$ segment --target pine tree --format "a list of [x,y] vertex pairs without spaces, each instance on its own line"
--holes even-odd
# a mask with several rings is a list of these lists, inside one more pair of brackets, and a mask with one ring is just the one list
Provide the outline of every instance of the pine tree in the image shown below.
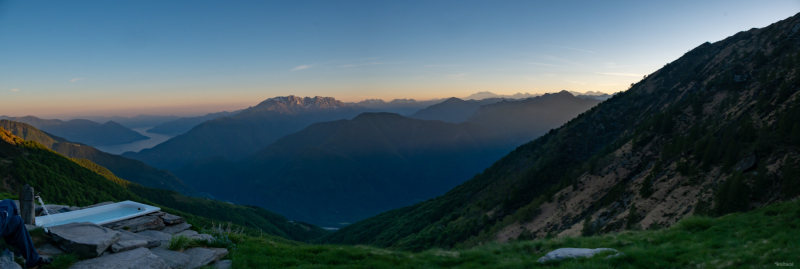
[[635,225],[638,221],[638,213],[635,204],[632,203],[629,212],[627,219],[626,228],[627,230],[631,230],[634,229]]
[[582,232],[581,231],[582,236],[590,236],[594,234],[594,228],[592,223],[592,219],[591,215],[589,216],[587,216],[584,220]]

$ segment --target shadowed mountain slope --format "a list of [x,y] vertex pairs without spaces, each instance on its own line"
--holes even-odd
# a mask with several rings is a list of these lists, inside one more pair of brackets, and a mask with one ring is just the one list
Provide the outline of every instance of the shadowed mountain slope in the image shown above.
[[299,131],[311,124],[318,122],[352,118],[360,112],[361,108],[350,106],[329,97],[304,97],[290,96],[271,98],[232,117],[225,117],[207,121],[193,128],[189,132],[175,137],[150,149],[145,149],[137,153],[129,152],[122,154],[126,157],[140,160],[152,166],[165,169],[177,169],[188,163],[215,156],[220,156],[233,160],[238,160],[270,144],[280,138],[291,133]]
[[150,139],[113,121],[107,122],[103,124],[88,120],[77,119],[68,121],[42,119],[31,116],[25,117],[0,117],[0,119],[3,119],[21,122],[31,125],[36,128],[72,141],[94,146],[121,144],[142,140]]
[[108,169],[116,175],[129,181],[141,184],[148,187],[166,189],[176,191],[185,195],[194,196],[200,195],[195,189],[188,185],[168,171],[154,168],[138,161],[100,151],[90,146],[76,143],[72,143],[62,138],[53,136],[39,130],[27,124],[8,120],[0,120],[0,126],[14,135],[29,141],[34,141],[67,157],[81,159],[87,159]]
[[484,105],[496,103],[505,100],[501,98],[493,98],[478,100],[462,100],[454,97],[448,99],[443,102],[429,106],[429,107],[422,109],[407,117],[412,118],[426,120],[438,120],[451,123],[460,123],[464,122],[478,110],[478,108]]
[[237,203],[258,205],[295,219],[336,227],[391,209],[421,201],[439,195],[473,175],[510,150],[508,147],[495,145],[487,130],[474,124],[455,124],[406,118],[393,113],[364,113],[351,120],[316,123],[303,130],[280,139],[271,145],[236,163],[220,158],[193,163],[175,172],[180,176],[191,179],[190,183],[200,190]]
[[800,154],[800,77],[797,64],[800,60],[800,14],[763,28],[742,32],[718,42],[702,44],[620,93],[547,134],[518,148],[478,175],[444,195],[431,200],[381,214],[346,227],[330,235],[325,243],[365,244],[415,250],[437,247],[471,246],[486,242],[561,236],[589,235],[631,229],[655,229],[668,226],[689,215],[717,216],[758,208],[770,203],[795,199],[800,193],[798,158]]
[[203,116],[191,117],[184,117],[157,125],[147,131],[148,132],[176,136],[187,132],[196,126],[204,122],[215,119],[225,117],[233,116],[242,111],[240,110],[236,111],[230,112],[225,111],[214,113],[210,113]]

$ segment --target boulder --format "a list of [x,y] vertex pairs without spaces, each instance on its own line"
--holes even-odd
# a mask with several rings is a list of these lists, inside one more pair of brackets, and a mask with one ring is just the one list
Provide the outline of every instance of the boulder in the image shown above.
[[135,249],[143,247],[145,247],[148,245],[148,241],[144,240],[127,240],[123,241],[119,241],[113,244],[111,247],[112,252],[116,253]]
[[755,168],[755,167],[757,163],[757,157],[755,154],[751,154],[738,162],[735,166],[735,171],[747,172]]
[[159,239],[141,234],[133,233],[126,231],[120,231],[121,235],[121,237],[118,243],[123,241],[134,240],[142,240],[147,241],[147,243],[146,247],[149,248],[157,247],[161,245],[161,239]]
[[104,202],[88,206],[82,208],[80,209],[85,209],[92,208],[105,205],[113,204],[115,202],[108,201],[106,202]]
[[0,256],[0,268],[7,269],[22,269],[22,267],[14,261],[14,257],[12,253],[7,249],[5,249]]
[[192,227],[192,225],[184,222],[179,224],[164,227],[161,231],[161,232],[172,235],[173,234],[185,231]]
[[171,268],[159,257],[146,248],[138,248],[133,250],[103,256],[98,258],[81,261],[74,264],[70,269],[95,269],[104,268],[127,269],[166,269]]
[[142,216],[134,218],[115,222],[102,225],[114,230],[126,230],[132,232],[138,232],[146,230],[160,230],[165,226],[163,221],[160,217],[154,216]]
[[120,240],[121,233],[110,229],[102,227],[92,223],[85,222],[83,223],[71,223],[47,228],[50,233],[51,237],[55,244],[68,253],[72,253],[85,258],[92,258],[100,255],[113,244]]
[[232,261],[230,260],[222,260],[217,262],[212,265],[215,269],[227,269],[231,268],[232,264]]
[[175,269],[182,269],[187,267],[189,263],[189,256],[183,253],[175,251],[168,250],[163,248],[156,248],[151,250],[152,253],[160,257],[170,268]]
[[160,216],[163,220],[165,224],[169,225],[173,225],[183,223],[185,223],[185,219],[182,217],[174,215],[168,214],[164,214],[166,215]]
[[162,242],[162,245],[164,241],[169,241],[171,237],[171,235],[158,231],[146,230],[135,234],[140,235],[156,239]]
[[548,253],[544,256],[537,260],[537,262],[542,263],[553,261],[557,261],[570,258],[589,258],[599,253],[604,252],[618,252],[617,250],[609,248],[599,248],[595,249],[577,248],[562,248],[554,250]]
[[186,269],[193,269],[205,266],[214,262],[228,254],[227,250],[221,251],[224,249],[210,248],[194,248],[183,251],[189,258],[189,263]]

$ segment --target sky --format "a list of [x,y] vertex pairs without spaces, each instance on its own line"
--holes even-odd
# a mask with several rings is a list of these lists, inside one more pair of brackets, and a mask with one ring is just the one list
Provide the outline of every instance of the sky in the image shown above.
[[192,115],[245,108],[275,96],[330,96],[345,101],[405,98],[421,100],[450,97],[464,97],[482,90],[500,94],[556,92],[560,90],[618,92],[702,43],[718,41],[744,30],[762,27],[800,13],[800,1],[374,1],[0,1],[0,115],[63,118],[84,115]]

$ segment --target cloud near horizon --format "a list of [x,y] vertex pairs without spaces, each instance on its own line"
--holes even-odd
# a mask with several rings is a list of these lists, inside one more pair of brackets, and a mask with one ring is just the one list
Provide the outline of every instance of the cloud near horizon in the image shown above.
[[74,82],[79,81],[84,79],[82,78],[74,78],[69,80],[71,81],[69,82]]
[[301,70],[308,69],[314,66],[315,65],[301,65],[296,67],[295,67],[290,70],[291,71],[296,71]]
[[13,92],[19,91],[19,89],[11,89],[11,91],[15,91]]

